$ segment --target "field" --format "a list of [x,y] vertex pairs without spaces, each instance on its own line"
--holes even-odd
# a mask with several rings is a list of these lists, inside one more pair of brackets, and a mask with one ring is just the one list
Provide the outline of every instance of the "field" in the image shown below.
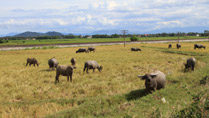
[[[0,43],[0,47],[2,45],[34,45],[51,44],[58,44],[75,43],[87,43],[104,42],[113,42],[124,41],[124,38],[94,38],[90,39],[84,38],[77,38],[73,39],[51,39],[35,40],[10,40],[7,42],[4,41],[4,43]],[[178,37],[140,37],[137,39],[142,40],[171,40],[178,39]],[[203,37],[189,36],[185,36],[183,37],[179,37],[179,39],[208,39],[208,37]],[[128,37],[127,36],[126,41],[130,41],[130,37]]]
[[[209,102],[208,98],[209,88],[208,84],[204,85],[200,84],[200,82],[205,76],[209,76],[209,48],[196,50],[193,49],[194,43],[181,43],[182,47],[181,49],[167,49],[168,43],[162,44],[133,44],[127,45],[124,49],[123,45],[101,46],[96,46],[96,53],[84,53],[76,54],[75,52],[79,47],[68,48],[46,49],[7,51],[1,51],[0,54],[0,106],[0,117],[5,118],[41,118],[45,117],[50,118],[86,118],[99,117],[116,118],[120,117],[129,118],[169,117],[180,117],[177,115],[182,115],[181,111],[192,106],[194,102],[194,96],[200,95],[201,101],[201,115],[205,117],[209,113],[203,110],[205,105],[206,110],[208,109]],[[145,91],[144,81],[140,80],[137,75],[154,71],[155,70],[159,70],[165,73],[167,77],[167,83],[165,89],[162,89],[151,94],[146,94]],[[68,82],[66,77],[60,75],[60,83],[55,85],[55,71],[50,71],[47,64],[48,58],[56,57],[61,66],[70,64],[70,60],[73,56],[77,62],[77,68],[74,70],[72,83]],[[89,74],[83,73],[83,68],[85,60],[95,60],[104,67],[101,73],[96,70],[95,72],[89,71]],[[186,73],[183,72],[184,67],[183,63],[190,57],[195,57],[197,61],[197,65],[194,72],[190,71]],[[25,65],[27,57],[34,57],[39,61],[40,65],[39,67],[26,67]],[[130,47],[140,47],[143,52],[131,52]],[[209,42],[200,42],[208,47],[209,47]],[[162,102],[162,98],[166,100],[166,103]],[[185,114],[190,111],[185,110]]]

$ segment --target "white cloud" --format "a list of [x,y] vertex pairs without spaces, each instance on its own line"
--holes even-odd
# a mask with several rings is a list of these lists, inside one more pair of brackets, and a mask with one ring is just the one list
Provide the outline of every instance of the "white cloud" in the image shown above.
[[94,29],[126,29],[138,31],[150,31],[154,29],[160,29],[172,27],[183,27],[204,26],[209,27],[209,15],[208,17],[209,11],[208,7],[209,5],[209,0],[190,1],[192,0],[135,0],[100,0],[102,1],[94,0],[75,0],[77,1],[69,0],[34,0],[30,1],[26,0],[8,0],[4,1],[0,0],[0,32],[13,32],[14,29],[31,30],[29,29],[45,30],[58,29],[61,31],[77,32],[75,31],[87,32]]
[[77,17],[72,19],[72,24],[75,25],[81,24],[87,19],[84,17],[79,16]]

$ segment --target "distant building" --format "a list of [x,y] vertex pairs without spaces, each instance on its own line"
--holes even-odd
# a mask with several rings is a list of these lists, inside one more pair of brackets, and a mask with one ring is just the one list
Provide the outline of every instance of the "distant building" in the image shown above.
[[146,35],[146,37],[150,35],[146,34],[144,34],[145,37]]
[[89,39],[93,37],[91,36],[86,37]]

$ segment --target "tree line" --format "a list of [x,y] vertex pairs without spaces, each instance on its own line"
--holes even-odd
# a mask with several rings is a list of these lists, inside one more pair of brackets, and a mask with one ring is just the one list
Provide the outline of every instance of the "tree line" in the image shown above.
[[[22,40],[31,39],[35,38],[36,40],[49,39],[67,39],[84,38],[116,38],[123,37],[123,35],[121,34],[114,34],[110,35],[104,34],[88,35],[83,35],[85,36],[80,35],[76,35],[70,34],[69,35],[57,36],[45,36],[29,37],[0,37],[0,43],[3,42],[1,43],[5,42],[1,40]],[[148,34],[127,34],[126,37],[169,37],[186,36],[196,36],[198,35],[203,37],[204,36],[209,36],[209,30],[205,30],[203,33],[193,32],[186,33],[182,32],[174,33],[164,33]]]

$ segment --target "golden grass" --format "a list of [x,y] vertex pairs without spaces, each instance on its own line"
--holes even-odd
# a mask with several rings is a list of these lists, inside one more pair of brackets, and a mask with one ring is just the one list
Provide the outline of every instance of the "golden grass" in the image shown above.
[[[76,106],[76,104],[72,105],[63,105],[55,103],[45,102],[40,101],[55,99],[73,99],[100,96],[109,96],[118,94],[127,93],[134,89],[144,88],[144,81],[137,78],[137,74],[144,74],[158,69],[169,76],[175,77],[186,74],[181,72],[184,67],[183,64],[189,56],[174,54],[164,53],[150,47],[164,48],[167,49],[168,43],[163,44],[135,44],[127,45],[124,49],[123,45],[103,46],[96,46],[96,53],[84,53],[76,54],[75,52],[79,47],[41,50],[30,50],[8,51],[1,51],[0,54],[0,96],[0,102],[2,106],[0,110],[0,114],[2,114],[2,118],[27,117],[44,117],[45,115],[54,113],[58,111],[71,108]],[[78,67],[74,70],[72,83],[68,82],[66,77],[60,76],[60,82],[56,85],[54,84],[56,71],[49,71],[47,60],[51,58],[55,56],[61,65],[66,65],[70,64],[70,60],[73,56],[77,61],[76,66]],[[101,73],[96,70],[94,74],[91,69],[89,74],[83,73],[84,62],[88,60],[96,60],[99,64],[103,65],[103,69]],[[39,61],[40,65],[39,67],[26,67],[25,65],[27,57],[34,57]],[[193,46],[194,43],[182,43],[182,51],[194,51]],[[142,52],[131,52],[130,47],[141,47]],[[195,52],[208,53],[208,48],[205,50],[195,50]],[[204,66],[204,62],[198,62],[198,68]],[[12,104],[23,102],[24,105],[14,105]],[[26,104],[34,101],[38,102],[33,104]],[[209,48],[209,43],[205,41],[205,43]],[[169,49],[173,51],[178,49]],[[175,44],[176,43],[172,43],[174,48]]]

